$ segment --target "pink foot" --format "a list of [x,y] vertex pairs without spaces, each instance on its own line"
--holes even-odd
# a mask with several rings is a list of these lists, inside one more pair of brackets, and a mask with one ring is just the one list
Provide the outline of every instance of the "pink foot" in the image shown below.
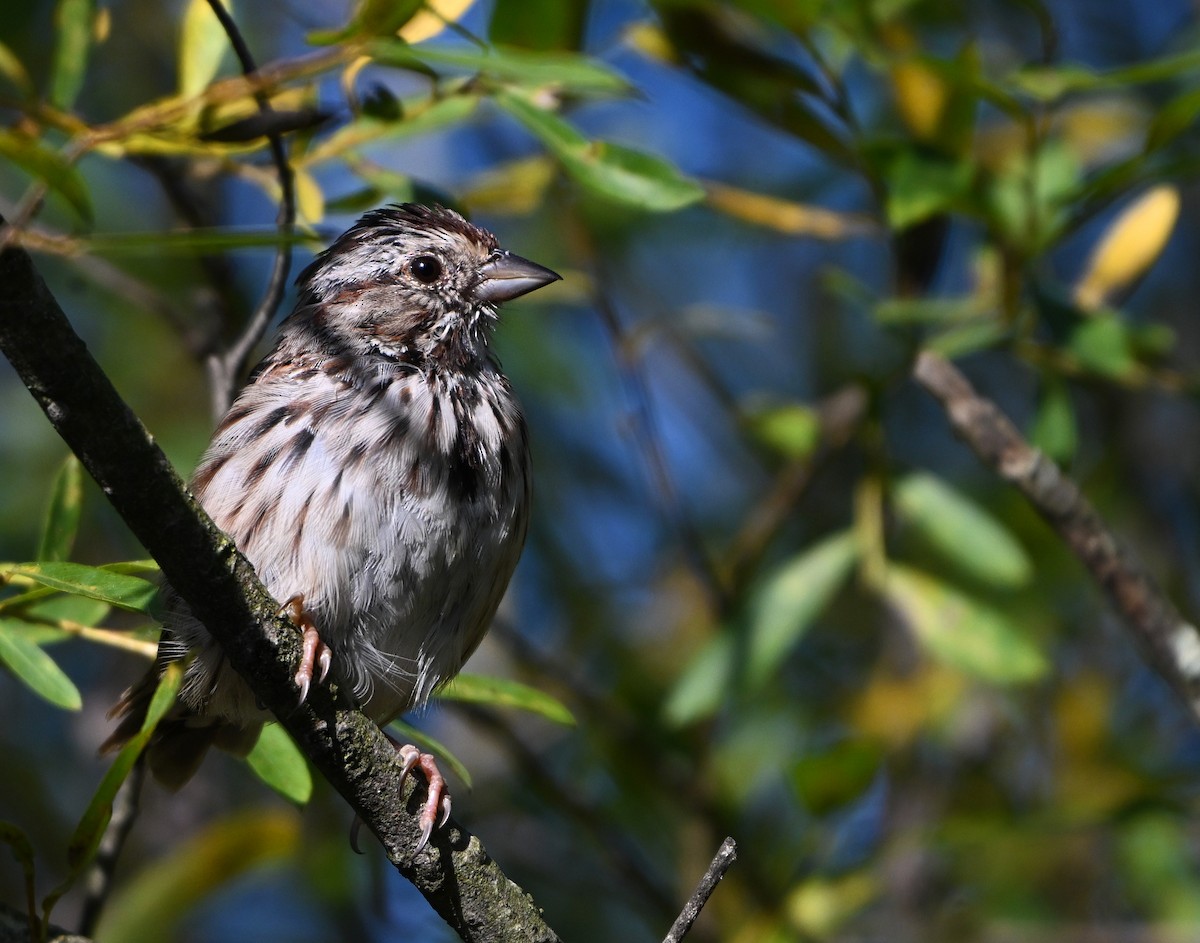
[[[419,817],[422,833],[415,849],[417,854],[427,845],[435,828],[446,825],[451,813],[451,798],[446,789],[445,781],[432,754],[423,753],[413,744],[399,744],[385,730],[385,735],[391,740],[402,763],[401,789],[405,779],[414,768],[420,768],[427,780],[427,798]],[[359,854],[363,853],[358,844],[358,837],[364,821],[356,815],[350,831],[350,844],[353,851]]]
[[287,615],[290,621],[302,631],[302,654],[294,679],[300,691],[298,706],[306,701],[314,676],[315,669],[319,671],[316,675],[316,683],[323,683],[328,675],[332,660],[332,651],[321,641],[318,631],[303,607],[303,594],[291,597],[279,610],[279,615]]
[[427,797],[419,817],[422,833],[415,851],[419,852],[427,845],[435,827],[445,826],[451,815],[451,798],[446,788],[445,781],[437,766],[435,758],[432,754],[422,753],[414,744],[404,744],[397,747],[397,752],[402,761],[401,784],[414,767],[422,769],[427,781]]

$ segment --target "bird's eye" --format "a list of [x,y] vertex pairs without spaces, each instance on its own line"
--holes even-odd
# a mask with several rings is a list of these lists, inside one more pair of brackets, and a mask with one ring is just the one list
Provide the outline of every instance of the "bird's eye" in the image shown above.
[[415,258],[410,265],[410,271],[417,280],[425,284],[433,284],[442,274],[442,263],[435,257],[426,255]]

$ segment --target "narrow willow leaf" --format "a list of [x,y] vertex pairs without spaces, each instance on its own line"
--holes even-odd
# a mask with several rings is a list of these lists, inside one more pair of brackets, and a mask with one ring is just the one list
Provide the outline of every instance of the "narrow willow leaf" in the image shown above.
[[916,570],[893,564],[889,567],[885,587],[886,597],[930,654],[943,662],[978,678],[998,684],[1024,683],[1039,679],[1047,673],[1049,666],[1041,651],[1006,614],[931,576]]
[[501,81],[531,88],[549,87],[576,94],[619,94],[629,91],[629,83],[611,68],[592,58],[574,53],[537,51],[503,47],[411,47],[401,43],[377,43],[369,47],[369,54],[378,62],[385,64],[392,62],[403,65],[414,59],[436,66],[446,66],[464,71],[481,73]]
[[674,211],[704,199],[704,189],[663,159],[615,144],[601,141],[591,142],[556,114],[539,107],[521,95],[501,92],[496,98],[497,103],[544,143],[573,178],[597,195],[640,209],[659,212]]
[[895,510],[948,563],[984,582],[1002,589],[1016,588],[1028,583],[1033,573],[1032,562],[1022,546],[1006,527],[977,504],[937,476],[916,471],[896,483],[892,494]]
[[472,785],[472,779],[467,768],[444,744],[420,730],[400,720],[395,720],[388,725],[389,730],[393,731],[403,741],[417,745],[427,752],[432,753],[462,780],[469,789]]
[[0,659],[13,673],[20,680],[41,697],[59,707],[69,710],[79,710],[82,705],[81,695],[75,685],[51,657],[26,634],[23,623],[14,619],[0,619]]
[[[178,86],[180,95],[185,98],[196,96],[206,88],[218,73],[222,61],[229,49],[229,39],[207,0],[188,0],[182,19],[178,56]],[[231,0],[220,0],[227,11],[233,12]]]
[[56,476],[39,546],[36,559],[45,562],[66,560],[72,550],[79,524],[82,505],[82,468],[77,458],[70,454]]
[[1124,321],[1114,312],[1104,311],[1081,322],[1072,332],[1067,346],[1071,354],[1087,369],[1103,376],[1118,379],[1129,376],[1138,367],[1130,332]]
[[769,575],[750,603],[747,630],[746,677],[751,688],[758,688],[771,679],[785,658],[796,646],[817,617],[827,606],[849,575],[859,556],[859,546],[856,534],[848,530],[826,538],[785,563]]
[[444,700],[493,706],[512,707],[533,713],[560,724],[574,725],[576,721],[568,708],[555,698],[545,692],[509,679],[469,674],[460,674],[439,691],[438,697]]
[[157,585],[145,579],[107,569],[66,562],[7,565],[0,568],[0,573],[6,573],[11,577],[23,577],[60,591],[103,601],[122,609],[153,615],[158,591]]
[[0,157],[6,158],[42,182],[54,192],[62,196],[83,221],[90,223],[93,217],[90,195],[80,173],[58,153],[35,140],[13,131],[0,129]]
[[97,940],[124,943],[160,943],[165,940],[182,939],[194,932],[188,924],[197,905],[212,898],[219,889],[237,884],[240,877],[274,863],[293,861],[301,849],[300,819],[288,809],[247,809],[210,825],[122,883],[107,904],[95,934]]
[[282,726],[272,723],[264,726],[256,744],[246,758],[248,764],[261,780],[285,798],[299,805],[307,804],[311,796],[313,784],[311,773],[305,757]]
[[67,848],[69,872],[64,882],[47,897],[43,904],[47,915],[57,899],[70,888],[93,858],[112,814],[112,804],[118,790],[127,777],[160,721],[174,703],[183,675],[182,665],[174,662],[164,670],[153,695],[142,728],[120,751],[106,772],[74,832]]
[[89,53],[92,41],[95,12],[95,0],[59,0],[55,13],[55,44],[49,100],[57,107],[64,110],[71,110],[83,85]]
[[670,725],[680,727],[712,716],[726,700],[734,678],[735,645],[731,633],[724,631],[717,634],[692,657],[671,689],[662,708],[663,719]]
[[479,99],[474,95],[456,94],[429,104],[422,102],[403,102],[395,118],[362,115],[315,144],[309,152],[298,156],[298,162],[304,166],[312,166],[378,141],[402,139],[432,132],[465,121],[477,107]]

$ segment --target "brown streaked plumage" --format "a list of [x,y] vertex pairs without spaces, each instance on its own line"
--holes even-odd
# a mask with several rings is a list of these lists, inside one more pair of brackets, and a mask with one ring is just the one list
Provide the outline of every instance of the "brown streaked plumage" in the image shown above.
[[[500,249],[493,235],[444,208],[402,205],[369,212],[314,260],[298,279],[300,297],[274,345],[220,424],[193,477],[192,488],[214,521],[232,537],[276,599],[289,604],[305,634],[306,657],[296,675],[303,699],[310,681],[328,665],[380,724],[423,702],[458,670],[480,641],[500,601],[521,551],[528,519],[529,477],[526,429],[517,399],[489,350],[497,305],[559,278],[550,271]],[[170,591],[156,670],[128,691],[119,706],[121,721],[105,747],[116,748],[138,730],[159,670],[170,661],[191,655],[175,713],[161,725],[150,748],[150,768],[166,785],[179,786],[191,776],[209,744],[245,751],[267,717],[206,630]],[[431,777],[430,802],[423,817],[427,836],[442,805],[440,776],[426,757],[405,746],[405,766],[421,765]]]

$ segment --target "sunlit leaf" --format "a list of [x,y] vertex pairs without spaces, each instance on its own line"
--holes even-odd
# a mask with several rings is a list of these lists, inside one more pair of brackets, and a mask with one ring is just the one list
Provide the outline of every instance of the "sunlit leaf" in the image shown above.
[[1112,295],[1140,277],[1150,267],[1163,251],[1178,218],[1181,204],[1179,191],[1172,185],[1161,185],[1152,188],[1122,210],[1110,223],[1098,241],[1074,290],[1074,301],[1082,309],[1095,310],[1105,303]]
[[834,211],[818,206],[800,203],[708,181],[704,185],[709,205],[731,217],[793,236],[806,236],[828,240],[848,238],[874,233],[878,228],[874,221],[865,216]]
[[293,812],[261,808],[242,811],[208,826],[202,832],[179,843],[164,857],[157,857],[152,864],[120,885],[106,907],[95,935],[98,943],[154,943],[179,937],[194,907],[239,878],[270,863],[291,861],[300,849],[300,820]]
[[84,82],[89,53],[92,42],[95,13],[95,0],[58,0],[55,12],[55,45],[49,98],[52,104],[67,111],[72,108]]
[[332,30],[319,30],[308,33],[307,40],[312,45],[330,45],[355,39],[394,35],[413,18],[424,4],[426,0],[360,0],[351,21],[343,28]]
[[817,411],[800,403],[790,403],[749,410],[743,421],[747,430],[754,439],[774,452],[791,459],[800,459],[810,456],[821,442],[821,422]]
[[0,566],[0,574],[32,580],[50,588],[103,601],[120,608],[153,615],[159,586],[147,580],[107,569],[66,562],[35,564],[11,564]]
[[55,478],[36,558],[40,561],[63,561],[69,557],[79,524],[82,505],[82,468],[75,455],[69,455]]
[[258,739],[245,761],[262,781],[287,799],[299,805],[305,805],[311,796],[313,783],[307,760],[283,727],[278,724],[271,723],[264,726]]
[[1037,680],[1045,675],[1050,666],[1042,652],[1007,614],[925,573],[892,563],[888,569],[885,589],[886,597],[917,638],[931,655],[958,669],[983,680],[999,684],[1022,683]]
[[530,712],[560,724],[575,725],[575,720],[569,710],[561,701],[542,691],[509,679],[469,674],[460,674],[439,691],[438,698],[445,700],[501,707],[511,707]]
[[51,657],[26,634],[23,623],[14,619],[0,619],[0,660],[21,681],[37,694],[54,705],[69,710],[79,710],[82,705],[82,698],[76,686]]
[[297,212],[300,220],[304,223],[312,225],[320,223],[324,217],[325,213],[324,193],[320,185],[313,176],[300,168],[294,168],[293,175]]
[[[210,6],[208,0],[188,0],[183,14],[178,56],[178,89],[181,96],[188,98],[197,95],[206,88],[216,76],[223,60],[230,49],[230,40]],[[220,0],[224,8],[232,13],[232,0]]]
[[682,726],[713,715],[727,698],[734,676],[735,645],[732,635],[726,631],[717,634],[691,657],[671,689],[662,708],[663,719],[671,726]]
[[747,627],[746,675],[751,688],[757,688],[774,676],[787,654],[792,651],[818,616],[825,609],[851,572],[859,554],[858,536],[850,530],[828,537],[797,555],[766,576],[762,585],[750,600]]
[[565,52],[551,52],[505,47],[410,47],[401,43],[375,43],[368,48],[369,54],[380,63],[405,65],[414,59],[435,66],[444,66],[471,73],[481,73],[495,80],[531,88],[552,88],[576,94],[620,94],[629,91],[629,82],[605,64],[584,55]]
[[907,524],[921,534],[930,547],[938,552],[946,562],[984,582],[1000,588],[1015,588],[1027,584],[1033,573],[1032,562],[1022,546],[1003,525],[973,501],[935,475],[916,471],[904,477],[894,487],[892,495],[896,511]]
[[445,30],[448,24],[458,22],[473,5],[474,0],[425,0],[421,7],[413,17],[400,29],[399,36],[408,43],[420,43],[437,35]]
[[574,179],[598,195],[645,210],[664,212],[676,210],[704,199],[704,191],[696,182],[684,176],[670,163],[660,158],[608,142],[589,141],[560,117],[515,94],[504,93],[496,97],[498,104],[515,117],[547,146]]
[[62,196],[83,221],[90,222],[92,218],[91,200],[85,183],[79,172],[58,153],[37,141],[14,131],[0,129],[0,157],[8,159],[42,182],[53,191]]

